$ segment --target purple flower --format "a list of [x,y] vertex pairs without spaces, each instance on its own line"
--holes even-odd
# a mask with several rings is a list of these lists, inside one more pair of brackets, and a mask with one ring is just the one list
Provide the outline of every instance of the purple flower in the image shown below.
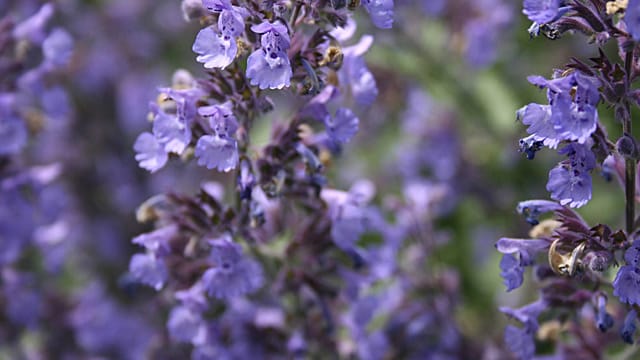
[[626,343],[630,344],[634,344],[633,336],[636,330],[635,322],[637,317],[637,313],[635,309],[631,309],[626,316],[620,333],[622,338]]
[[392,27],[393,23],[394,9],[393,11],[394,4],[393,0],[362,0],[362,4],[366,9],[368,11],[373,22],[376,27],[384,29],[388,29]]
[[626,27],[628,31],[632,36],[635,41],[640,41],[640,0],[629,0],[625,11],[624,20]]
[[560,17],[567,10],[559,7],[561,0],[524,0],[523,7],[523,13],[532,21],[539,24],[545,24],[553,21]]
[[157,291],[163,287],[168,277],[168,270],[163,260],[157,257],[152,253],[145,254],[134,254],[131,259],[129,266],[129,271],[137,281],[152,287]]
[[347,108],[339,108],[336,112],[335,117],[325,117],[325,124],[329,138],[336,143],[343,144],[349,142],[352,137],[357,133],[358,129],[359,120],[351,110]]
[[169,225],[155,230],[151,232],[139,235],[132,239],[132,243],[144,246],[148,251],[161,256],[166,254],[170,251],[168,241],[179,232],[176,225]]
[[21,39],[28,40],[35,44],[39,44],[45,39],[45,27],[54,12],[54,6],[50,3],[46,3],[40,8],[38,12],[22,22],[16,25],[13,31],[13,36],[17,39]]
[[220,299],[228,300],[254,291],[261,287],[263,283],[263,276],[262,269],[258,263],[252,259],[243,256],[241,246],[234,242],[228,237],[225,237],[209,241],[212,246],[211,255],[211,259],[215,266],[204,273],[202,277],[203,284],[210,296]]
[[591,198],[592,182],[589,172],[595,167],[595,156],[591,150],[586,146],[575,143],[571,143],[559,151],[560,154],[567,154],[569,159],[560,163],[549,172],[549,179],[546,188],[551,194],[551,198],[559,201],[561,205],[569,205],[571,208],[584,206]]
[[546,212],[557,211],[562,209],[563,207],[557,203],[553,201],[545,200],[528,200],[519,203],[517,207],[517,212],[525,217],[528,222],[533,225],[537,225],[539,216]]
[[532,359],[535,353],[535,345],[533,332],[526,328],[519,328],[512,325],[508,325],[505,329],[504,341],[510,351],[514,353],[519,359]]
[[364,60],[364,55],[373,42],[373,37],[369,35],[364,35],[357,44],[343,48],[343,64],[338,73],[340,80],[341,87],[347,87],[350,91],[351,95],[359,105],[368,106],[374,101],[378,94],[378,91],[374,77],[367,67]]
[[201,313],[191,308],[183,306],[177,306],[171,310],[167,324],[170,336],[175,340],[185,342],[190,342],[196,345],[204,343],[206,339],[206,334],[207,330],[206,325],[202,318]]
[[290,45],[290,41],[287,28],[282,24],[278,22],[270,23],[266,21],[262,23],[251,27],[252,31],[258,34],[262,34],[261,39],[261,47],[252,53],[247,60],[247,66],[246,75],[250,80],[251,85],[257,86],[261,89],[281,89],[290,85],[290,79],[292,75],[292,71],[289,59],[287,53]]
[[551,121],[551,107],[548,105],[541,105],[536,103],[532,103],[520,109],[517,113],[517,118],[522,121],[522,123],[529,126],[527,129],[527,133],[532,134],[534,140],[538,141],[542,141],[544,145],[550,148],[556,148],[562,139],[558,135],[553,123]]
[[203,63],[205,68],[217,68],[224,69],[232,63],[237,53],[236,39],[228,35],[219,35],[210,27],[200,30],[192,47],[192,50],[199,55],[196,57],[196,61]]
[[28,136],[26,125],[19,117],[13,115],[8,111],[4,111],[4,109],[0,109],[0,156],[14,154],[20,151],[26,144]]
[[640,238],[639,238],[635,240],[634,241],[631,246],[626,251],[624,255],[624,258],[627,264],[627,265],[631,265],[640,268]]
[[606,311],[607,297],[602,294],[597,297],[597,302],[596,321],[597,325],[601,332],[605,332],[614,325],[614,321],[613,317]]
[[168,155],[161,143],[151,134],[151,133],[145,132],[139,135],[134,145],[134,149],[136,152],[135,159],[139,162],[139,166],[151,172],[155,172],[164,166],[168,159]]
[[640,304],[640,270],[638,267],[631,265],[625,265],[620,268],[613,282],[614,292],[613,290],[613,295],[619,298],[621,302],[632,305],[636,304]]
[[520,262],[514,255],[510,254],[504,254],[500,262],[500,267],[501,271],[500,276],[504,279],[504,283],[507,288],[507,292],[515,289],[520,287],[523,283],[523,279],[524,267],[520,263]]
[[536,254],[548,248],[550,245],[549,241],[542,239],[524,239],[506,238],[506,237],[498,240],[496,247],[498,251],[504,254],[509,254],[518,253],[520,257],[520,261],[523,266],[532,265]]
[[161,144],[165,152],[181,155],[191,141],[191,128],[177,117],[178,116],[168,114],[159,109],[156,114],[153,123],[153,133],[158,143]]
[[518,111],[518,117],[522,119],[524,124],[529,125],[527,132],[535,136],[535,139],[541,141],[549,147],[556,147],[560,141],[565,140],[576,141],[581,144],[585,143],[596,129],[598,120],[597,105],[600,98],[598,88],[601,84],[598,79],[583,74],[578,71],[574,71],[569,75],[548,80],[538,76],[528,76],[529,82],[541,88],[547,88],[547,95],[549,102],[549,107],[536,104],[530,104]]
[[44,41],[42,45],[45,61],[53,67],[62,67],[68,64],[71,58],[73,51],[73,40],[69,34],[65,30],[58,28],[59,29],[54,29]]
[[549,307],[547,302],[541,299],[517,309],[513,309],[506,307],[500,307],[500,311],[504,313],[508,316],[518,321],[524,325],[526,329],[529,329],[535,332],[539,327],[537,319],[542,312]]

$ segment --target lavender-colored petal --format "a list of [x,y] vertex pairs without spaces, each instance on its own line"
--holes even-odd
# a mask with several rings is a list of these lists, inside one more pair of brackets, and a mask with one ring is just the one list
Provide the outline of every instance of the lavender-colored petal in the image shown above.
[[533,334],[525,328],[520,328],[510,325],[506,326],[504,340],[509,350],[515,354],[520,359],[532,359],[535,353],[535,344]]
[[145,132],[139,135],[134,145],[134,149],[136,152],[135,159],[139,162],[139,166],[151,172],[155,172],[164,166],[168,160],[168,156],[162,145],[158,141],[151,133]]
[[522,265],[528,265],[532,263],[536,254],[548,248],[550,244],[547,240],[539,239],[524,239],[506,238],[506,237],[498,240],[496,247],[498,251],[504,254],[520,253],[520,261]]
[[45,61],[54,66],[59,67],[65,66],[70,60],[73,53],[73,47],[74,45],[73,40],[69,34],[63,29],[58,28],[53,30],[45,40],[42,45]]
[[39,44],[45,39],[45,27],[54,12],[54,6],[50,3],[46,3],[40,8],[38,12],[22,22],[16,25],[13,31],[13,36],[18,39],[23,39],[31,41],[32,43]]
[[518,111],[518,117],[522,122],[524,124],[529,126],[527,129],[527,133],[532,134],[535,140],[542,141],[544,145],[555,149],[563,138],[559,136],[551,120],[551,107],[548,105],[542,105],[534,103],[531,103]]
[[347,108],[339,108],[336,112],[334,119],[327,119],[326,128],[327,126],[327,133],[332,140],[341,144],[347,143],[358,131],[359,120],[351,110]]
[[198,62],[203,63],[205,68],[217,68],[224,69],[232,63],[237,53],[237,47],[235,39],[233,37],[226,35],[219,35],[210,27],[200,30],[192,47],[192,50],[199,55],[195,58]]
[[640,41],[640,0],[629,0],[625,11],[624,20],[627,30],[632,36],[635,41]]
[[20,151],[26,144],[28,136],[27,129],[25,123],[19,117],[8,115],[10,116],[4,116],[0,118],[0,156],[14,154]]
[[197,142],[195,150],[195,155],[198,159],[196,163],[209,169],[216,169],[223,172],[227,172],[232,170],[237,166],[238,160],[238,156],[237,143],[235,139],[226,137],[224,139],[217,135],[204,135]]
[[189,144],[191,140],[191,132],[190,127],[182,121],[176,116],[168,114],[162,111],[159,111],[154,118],[153,127],[153,133],[158,142],[164,147],[165,152],[170,153],[174,153],[181,155]]
[[151,232],[139,235],[132,239],[132,243],[140,245],[157,255],[163,255],[169,252],[169,240],[178,233],[178,227],[175,225],[169,225],[157,229]]
[[394,4],[393,0],[362,0],[362,4],[366,9],[369,13],[372,21],[376,27],[384,29],[388,29],[392,27],[393,23],[394,9],[393,11]]
[[614,289],[613,294],[620,299],[620,301],[631,305],[640,304],[640,269],[631,265],[625,265],[620,268],[613,282]]
[[560,0],[524,0],[523,7],[523,12],[530,20],[539,24],[545,24],[554,20],[558,15],[560,7]]
[[152,287],[156,290],[160,290],[164,285],[168,278],[168,271],[163,260],[157,258],[154,254],[149,253],[147,254],[134,254],[131,259],[129,266],[129,270],[136,280]]
[[206,325],[203,320],[200,313],[190,308],[182,306],[177,306],[171,310],[167,324],[170,336],[175,340],[185,342],[190,342],[194,344],[202,344],[206,339]]
[[627,314],[620,332],[622,338],[626,343],[630,344],[634,344],[633,336],[636,330],[636,326],[635,324],[637,317],[637,313],[635,309],[631,309]]
[[247,61],[247,66],[246,75],[250,80],[251,85],[257,86],[261,89],[281,89],[290,85],[290,79],[292,75],[292,71],[290,63],[286,53],[267,53],[262,49],[258,49],[250,55]]
[[244,31],[244,20],[241,14],[235,11],[224,9],[220,14],[218,20],[218,29],[221,33],[224,36],[233,38],[241,35]]
[[222,238],[211,241],[212,246],[211,257],[216,266],[208,270],[203,274],[202,282],[210,296],[220,299],[224,299],[228,300],[254,291],[261,287],[263,282],[263,274],[262,269],[257,262],[243,255],[241,247],[237,244],[226,238]]
[[523,283],[523,279],[524,267],[521,266],[520,262],[514,255],[510,254],[504,254],[500,262],[500,267],[501,271],[500,275],[503,279],[504,284],[507,288],[507,292],[511,291],[520,287]]
[[545,188],[551,193],[551,198],[559,201],[561,205],[567,205],[572,208],[584,206],[591,198],[592,183],[591,176],[587,172],[569,168],[560,163],[549,172],[549,179]]

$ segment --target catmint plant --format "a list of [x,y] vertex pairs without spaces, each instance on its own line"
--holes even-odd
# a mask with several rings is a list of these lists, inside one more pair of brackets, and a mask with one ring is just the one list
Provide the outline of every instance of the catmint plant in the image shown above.
[[[520,140],[520,149],[530,160],[545,147],[556,149],[563,159],[550,170],[546,187],[552,200],[532,200],[519,203],[517,209],[533,227],[527,239],[501,238],[495,246],[504,255],[500,263],[501,273],[508,291],[520,288],[525,272],[530,266],[540,287],[539,300],[519,309],[501,308],[519,326],[507,325],[504,342],[518,358],[531,359],[538,353],[535,339],[539,339],[542,326],[550,325],[559,314],[570,314],[559,319],[560,332],[567,334],[552,340],[554,354],[562,358],[605,356],[608,345],[620,340],[633,345],[638,296],[636,256],[638,240],[635,206],[636,200],[637,146],[632,130],[632,106],[637,103],[633,83],[637,75],[637,40],[634,15],[640,5],[633,1],[595,1],[523,1],[523,13],[533,22],[528,31],[532,37],[546,37],[553,40],[571,33],[582,33],[597,50],[597,55],[586,61],[574,56],[563,68],[552,70],[550,79],[537,75],[528,77],[530,83],[546,92],[548,104],[531,103],[517,111],[517,117],[527,128],[528,136]],[[619,229],[607,224],[589,225],[575,210],[585,205],[593,198],[592,177],[599,173],[618,177],[624,189],[624,228]],[[619,49],[616,56],[607,55],[603,46],[614,41]],[[599,116],[604,112],[612,112],[616,122],[606,125]],[[606,129],[616,125],[622,134],[620,138],[610,138]],[[588,329],[579,327],[582,323],[598,329],[598,333],[588,334]],[[606,335],[610,330],[621,335],[616,339]]]

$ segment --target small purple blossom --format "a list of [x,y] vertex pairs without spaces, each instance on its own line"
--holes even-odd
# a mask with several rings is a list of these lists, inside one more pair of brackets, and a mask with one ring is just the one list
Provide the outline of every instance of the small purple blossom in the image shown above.
[[27,143],[28,133],[25,123],[18,117],[11,114],[11,113],[0,108],[0,156],[14,154],[20,151]]
[[73,53],[73,40],[69,34],[64,30],[59,28],[53,30],[44,41],[42,45],[42,48],[46,63],[54,67],[62,67],[68,64]]
[[625,11],[624,20],[626,27],[628,31],[632,36],[635,41],[640,41],[640,0],[629,0]]
[[155,116],[153,124],[153,132],[158,142],[164,147],[164,151],[168,153],[173,153],[181,155],[189,144],[191,140],[191,132],[190,127],[178,118],[177,116],[166,113],[160,109]]
[[191,49],[197,54],[196,61],[204,64],[204,67],[209,69],[214,68],[224,69],[232,63],[236,56],[237,52],[237,47],[235,39],[228,35],[219,35],[210,27],[206,27],[199,32]]
[[177,306],[171,310],[167,324],[170,336],[177,341],[190,342],[196,345],[204,343],[206,340],[206,325],[200,313],[192,308],[181,306]]
[[500,267],[501,271],[500,276],[504,279],[504,283],[507,288],[507,292],[511,291],[520,287],[523,283],[523,279],[524,267],[521,265],[519,260],[512,254],[504,254],[500,262]]
[[129,266],[129,270],[135,279],[144,284],[152,287],[158,291],[163,287],[168,278],[168,270],[163,260],[157,257],[152,253],[147,253],[145,254],[134,254],[131,259]]
[[375,26],[382,29],[387,29],[391,28],[393,24],[394,8],[394,0],[362,0],[362,4],[368,12]]
[[613,282],[614,292],[613,290],[613,295],[619,298],[620,301],[631,305],[640,304],[640,268],[632,265],[625,265],[620,268]]
[[151,133],[145,132],[139,135],[134,145],[134,149],[136,152],[135,159],[139,162],[139,166],[151,172],[155,172],[164,166],[168,160],[168,155],[161,143],[151,134]]
[[240,245],[234,242],[228,237],[225,237],[209,241],[212,246],[211,253],[211,259],[215,266],[208,270],[203,274],[202,279],[203,284],[210,296],[220,299],[229,300],[236,297],[253,292],[262,286],[263,282],[263,276],[262,269],[258,263],[254,260],[244,256]]
[[266,21],[262,23],[251,27],[252,31],[261,35],[261,47],[252,53],[247,60],[247,66],[246,75],[250,80],[251,85],[257,86],[261,89],[281,89],[290,85],[290,79],[292,75],[292,71],[289,58],[287,52],[290,46],[290,41],[287,28],[279,22],[270,23]]
[[347,143],[358,131],[359,120],[351,110],[347,108],[339,108],[333,118],[329,117],[325,117],[325,124],[329,138],[336,143],[341,144]]
[[371,105],[379,93],[377,87],[374,76],[368,69],[364,60],[364,55],[368,50],[374,40],[371,35],[364,35],[357,44],[343,48],[343,63],[338,73],[341,86],[349,89],[351,95],[357,104],[365,106]]
[[587,146],[575,143],[571,143],[559,151],[559,153],[568,155],[569,159],[559,164],[550,171],[549,176],[549,180],[546,187],[551,194],[551,198],[560,202],[561,205],[567,205],[572,208],[584,206],[591,198],[592,184],[590,171],[595,168],[595,155]]
[[523,7],[523,13],[532,21],[539,24],[545,24],[553,21],[563,14],[560,7],[561,0],[524,0]]
[[635,324],[637,317],[637,313],[635,309],[631,309],[627,314],[620,332],[622,338],[626,343],[630,344],[634,344],[633,336],[636,330],[636,326]]

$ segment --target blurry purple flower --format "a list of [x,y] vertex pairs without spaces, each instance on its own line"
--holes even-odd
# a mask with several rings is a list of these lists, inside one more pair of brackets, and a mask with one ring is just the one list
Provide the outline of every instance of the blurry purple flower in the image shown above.
[[261,47],[252,53],[247,60],[247,66],[246,75],[250,80],[251,85],[257,86],[261,89],[281,89],[290,85],[290,79],[292,75],[292,71],[289,59],[287,53],[290,45],[290,41],[287,28],[279,22],[271,23],[265,22],[251,27],[252,31],[258,34],[262,34],[261,39]]
[[515,289],[520,287],[523,283],[523,279],[524,267],[520,263],[519,259],[517,259],[514,255],[510,254],[504,254],[500,262],[501,276],[504,280],[504,283],[507,288],[507,292]]
[[229,237],[225,237],[209,241],[212,246],[211,254],[211,258],[215,266],[204,273],[202,277],[203,284],[210,296],[220,299],[228,300],[245,294],[253,292],[262,286],[263,282],[263,275],[261,266],[254,260],[243,256],[241,246],[235,243]]
[[613,295],[619,298],[620,301],[631,305],[640,304],[640,268],[632,265],[625,265],[620,268],[613,282],[614,292],[613,290]]
[[107,296],[101,286],[97,284],[92,284],[83,290],[83,293],[79,296],[78,303],[71,314],[70,321],[75,331],[74,338],[79,346],[89,353],[96,355],[100,354],[121,359],[130,360],[145,358],[145,354],[152,338],[152,330],[137,313],[124,309]]
[[176,291],[175,296],[184,306],[200,311],[204,311],[207,306],[207,300],[204,294],[204,288],[202,282],[197,282],[189,288],[184,290]]
[[144,254],[134,254],[131,259],[129,266],[129,271],[137,281],[152,287],[157,291],[163,287],[168,278],[168,270],[163,260],[157,257],[152,253],[148,253]]
[[168,159],[168,155],[158,140],[150,133],[146,132],[139,135],[134,145],[134,149],[136,152],[135,159],[139,162],[139,166],[151,172],[155,172],[164,166]]
[[496,60],[497,54],[497,47],[499,43],[498,29],[493,28],[487,19],[479,18],[465,23],[464,32],[467,43],[465,54],[466,61],[472,66],[479,68],[492,64]]
[[347,108],[339,108],[336,112],[335,117],[325,117],[325,124],[329,138],[336,143],[343,144],[349,142],[352,137],[356,134],[358,130],[359,120],[351,110]]
[[635,41],[640,41],[640,0],[629,0],[625,11],[624,20],[627,29]]
[[637,313],[635,309],[631,309],[626,316],[620,333],[622,338],[626,343],[630,344],[634,344],[633,336],[636,330],[635,322],[637,317]]
[[510,351],[514,353],[517,357],[519,359],[525,360],[532,359],[535,353],[535,344],[533,334],[528,328],[519,328],[512,325],[507,325],[504,338],[505,343]]
[[14,154],[20,151],[26,144],[28,136],[26,125],[20,118],[0,109],[0,156]]
[[144,246],[149,251],[160,256],[166,255],[170,251],[169,246],[169,240],[178,233],[178,227],[175,225],[170,225],[156,229],[151,232],[139,235],[132,239],[132,243]]
[[2,272],[2,278],[3,285],[2,290],[5,295],[6,302],[6,315],[10,321],[17,325],[32,328],[36,327],[43,310],[42,296],[33,289],[35,279],[30,274],[20,273],[7,269]]
[[197,61],[204,64],[204,67],[209,69],[214,68],[224,69],[232,63],[237,53],[237,47],[235,38],[227,35],[219,35],[210,27],[206,27],[199,32],[193,45],[192,50],[199,55],[196,58]]
[[627,249],[624,255],[624,258],[627,264],[627,265],[631,265],[640,268],[640,238],[637,238],[637,239],[633,241],[632,245]]
[[525,328],[530,329],[535,332],[539,327],[537,319],[542,312],[548,308],[548,303],[541,299],[517,309],[513,309],[506,307],[500,307],[500,311],[504,313],[511,318],[516,320],[525,325]]
[[190,342],[196,345],[204,343],[206,339],[206,325],[200,313],[191,308],[183,306],[176,306],[171,310],[167,324],[170,336],[175,340],[185,342]]
[[364,55],[374,41],[372,35],[364,35],[357,44],[343,48],[343,63],[338,73],[340,80],[340,85],[349,89],[352,96],[357,104],[364,106],[371,105],[379,93],[376,84],[375,79],[367,67],[364,60]]
[[601,332],[605,332],[614,325],[614,318],[606,311],[607,297],[604,295],[599,295],[597,298],[596,321],[598,327]]
[[394,0],[362,0],[362,4],[366,9],[369,13],[373,23],[376,27],[384,29],[388,29],[392,27],[393,23],[394,9]]
[[63,29],[58,28],[53,30],[45,40],[42,45],[45,61],[53,67],[62,67],[67,65],[71,59],[73,52],[73,40],[69,34]]
[[13,31],[13,35],[16,39],[27,40],[35,44],[39,44],[45,39],[45,27],[54,12],[54,6],[50,3],[46,3],[40,8],[38,12],[22,22],[16,25]]

